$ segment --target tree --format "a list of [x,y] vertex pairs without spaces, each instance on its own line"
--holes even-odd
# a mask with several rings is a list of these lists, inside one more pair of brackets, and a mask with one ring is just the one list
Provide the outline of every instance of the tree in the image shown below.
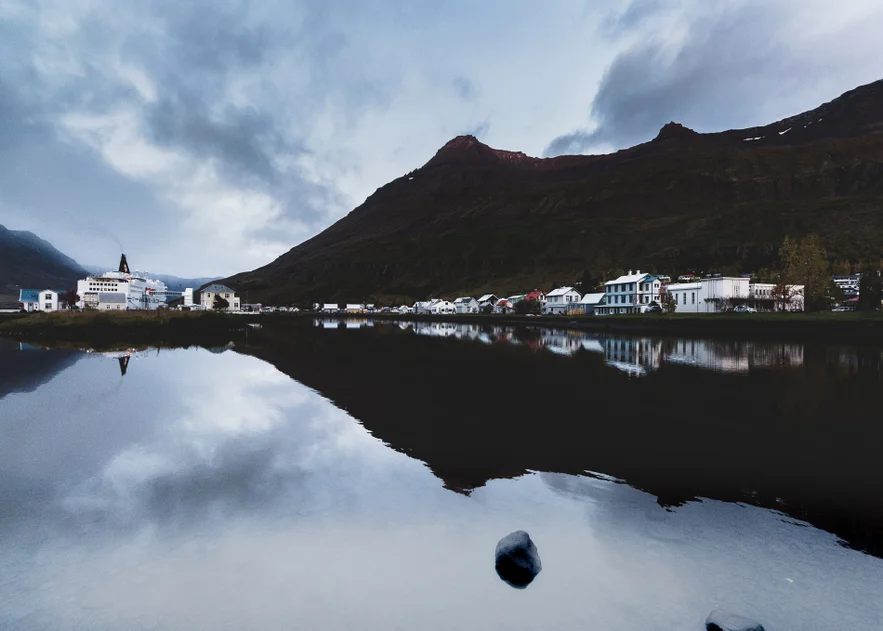
[[883,281],[882,283],[879,270],[864,269],[861,275],[859,286],[858,305],[858,310],[865,311],[874,311],[879,309],[881,304],[881,297],[883,297]]
[[216,294],[213,300],[212,308],[215,310],[225,310],[229,308],[229,302],[219,294]]
[[675,301],[675,297],[671,292],[667,290],[667,286],[662,286],[660,289],[660,293],[659,304],[665,313],[675,313],[677,305]]
[[785,272],[785,279],[788,284],[804,284],[805,307],[808,311],[826,308],[826,290],[831,276],[827,253],[821,244],[817,235],[811,234],[798,241],[786,236],[779,253]]
[[774,285],[771,296],[773,300],[775,310],[783,312],[787,311],[789,306],[792,302],[796,294],[795,288],[785,282],[784,278],[779,278]]
[[80,298],[76,291],[72,290],[68,290],[60,296],[60,300],[62,304],[69,309],[73,309],[77,308],[77,303],[79,302]]
[[526,314],[540,314],[541,308],[539,301],[532,299],[524,299],[515,303],[514,307],[517,314],[525,315]]

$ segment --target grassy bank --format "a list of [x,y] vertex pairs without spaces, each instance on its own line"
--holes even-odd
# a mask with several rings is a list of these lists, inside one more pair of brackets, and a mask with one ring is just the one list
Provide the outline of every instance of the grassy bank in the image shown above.
[[224,344],[243,332],[247,325],[248,317],[209,312],[126,311],[111,313],[107,312],[88,311],[27,314],[23,317],[0,319],[0,336],[37,343],[72,342],[97,348],[110,348],[123,343],[157,345],[205,345]]

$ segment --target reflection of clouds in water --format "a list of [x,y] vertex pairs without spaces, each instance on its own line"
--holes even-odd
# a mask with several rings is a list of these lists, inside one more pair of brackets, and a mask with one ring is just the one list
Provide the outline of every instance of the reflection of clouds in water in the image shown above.
[[[116,398],[101,403],[108,409],[131,410],[142,427],[127,414],[113,415],[115,439],[78,443],[81,453],[61,454],[61,463],[46,463],[50,469],[64,469],[65,458],[82,456],[90,464],[65,475],[39,475],[3,485],[3,496],[20,496],[21,519],[41,517],[39,526],[66,529],[72,522],[99,529],[112,524],[122,528],[137,527],[149,523],[276,509],[283,497],[296,502],[304,510],[311,510],[325,493],[304,481],[318,470],[332,472],[323,477],[323,484],[341,482],[352,469],[408,459],[383,447],[344,412],[260,360],[234,354],[213,355],[183,351],[142,359]],[[92,385],[100,387],[110,362],[88,362],[97,371]],[[59,429],[47,423],[40,441],[50,444],[66,436],[52,433]],[[81,414],[74,410],[75,424],[87,427],[95,414]],[[56,456],[51,448],[41,455],[32,455],[38,461]],[[167,378],[170,364],[174,365],[174,378]],[[76,389],[90,387],[77,379]],[[34,485],[42,489],[35,497]]]
[[540,478],[558,495],[583,502],[587,518],[612,581],[618,576],[629,589],[651,593],[667,591],[671,603],[687,604],[700,613],[721,607],[757,618],[772,628],[826,629],[831,628],[870,629],[869,622],[883,616],[883,602],[869,593],[865,586],[877,585],[883,576],[883,564],[880,560],[837,545],[835,536],[809,527],[795,527],[793,520],[760,508],[711,500],[692,502],[670,511],[659,507],[653,496],[618,482],[560,474],[541,473]]

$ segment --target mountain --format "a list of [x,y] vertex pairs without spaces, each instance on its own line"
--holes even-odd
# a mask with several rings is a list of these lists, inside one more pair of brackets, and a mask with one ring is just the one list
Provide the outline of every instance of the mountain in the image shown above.
[[264,267],[226,279],[225,284],[265,302],[414,299],[434,295],[473,295],[488,290],[504,294],[631,268],[675,274],[690,271],[741,272],[774,265],[783,236],[817,232],[834,259],[878,260],[883,242],[883,80],[853,90],[811,111],[761,127],[702,134],[675,123],[666,124],[652,141],[608,155],[536,158],[517,152],[496,150],[467,135],[448,141],[425,165],[385,185],[345,217]]
[[86,272],[77,262],[60,252],[49,243],[30,232],[22,231],[11,231],[0,224],[0,304],[7,304],[17,305],[19,288],[42,289],[48,288],[57,289],[75,288],[77,280],[85,276]]

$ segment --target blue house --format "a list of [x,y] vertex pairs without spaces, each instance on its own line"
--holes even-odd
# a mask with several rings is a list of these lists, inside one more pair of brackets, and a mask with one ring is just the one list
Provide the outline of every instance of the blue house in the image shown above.
[[39,304],[40,298],[40,290],[28,289],[21,289],[19,301],[22,305],[22,309],[29,312],[40,310]]

